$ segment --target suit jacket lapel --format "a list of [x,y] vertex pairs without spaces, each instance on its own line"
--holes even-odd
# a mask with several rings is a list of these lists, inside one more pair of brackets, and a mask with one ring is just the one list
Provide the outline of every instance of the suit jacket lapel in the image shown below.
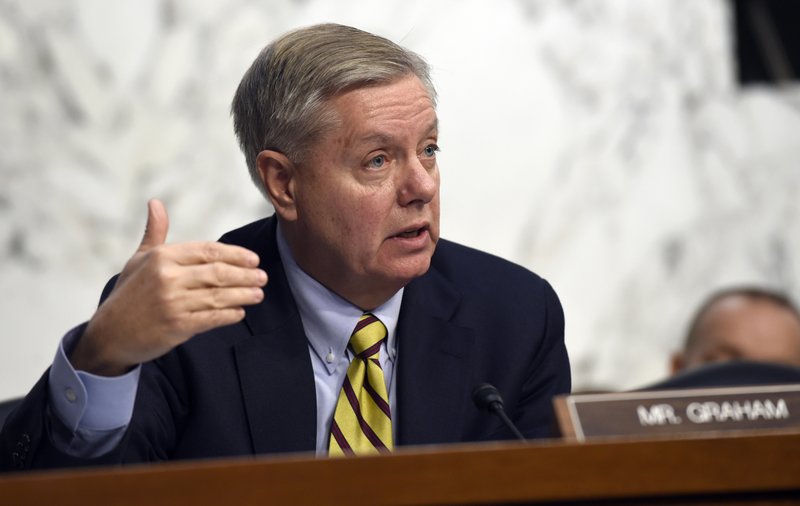
[[275,239],[275,217],[265,221],[263,229],[252,235],[253,243],[241,245],[258,253],[261,259],[261,268],[268,272],[269,279],[263,303],[246,308],[245,323],[253,335],[236,345],[235,352],[242,392],[254,450],[258,453],[313,451],[316,445],[316,400],[313,369],[310,360],[307,341],[297,309],[280,260]]
[[474,340],[473,329],[456,325],[451,320],[461,299],[461,294],[455,291],[447,280],[432,268],[427,274],[413,281],[406,287],[398,327],[398,356],[397,387],[398,403],[397,434],[398,444],[409,445],[457,442],[460,438],[464,410],[469,406],[472,385],[468,384],[470,363]]

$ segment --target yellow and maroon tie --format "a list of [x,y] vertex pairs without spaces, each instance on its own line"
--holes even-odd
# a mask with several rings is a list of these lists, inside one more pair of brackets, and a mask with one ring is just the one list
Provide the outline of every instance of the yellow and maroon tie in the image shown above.
[[349,366],[336,407],[332,424],[329,448],[329,454],[333,456],[383,453],[391,451],[393,445],[390,409],[384,375],[379,360],[380,347],[387,334],[386,327],[379,319],[370,313],[364,313],[357,324],[349,342],[349,346],[355,355]]

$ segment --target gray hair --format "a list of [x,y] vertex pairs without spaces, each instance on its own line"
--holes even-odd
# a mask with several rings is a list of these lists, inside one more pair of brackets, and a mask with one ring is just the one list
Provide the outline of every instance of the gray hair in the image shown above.
[[338,119],[326,105],[328,100],[338,94],[351,89],[388,83],[410,74],[416,75],[427,90],[435,107],[436,93],[431,80],[429,66],[420,56],[386,39],[355,28],[334,24],[320,24],[287,33],[264,48],[244,75],[234,96],[231,109],[236,133],[254,183],[266,195],[256,165],[257,156],[262,151],[268,149],[280,152],[296,163],[302,162],[313,144],[323,133],[336,126]]

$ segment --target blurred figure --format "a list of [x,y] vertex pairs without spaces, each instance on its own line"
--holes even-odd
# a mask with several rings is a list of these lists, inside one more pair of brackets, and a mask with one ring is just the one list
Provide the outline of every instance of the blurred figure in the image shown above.
[[673,355],[671,366],[672,374],[708,363],[741,360],[772,363],[800,367],[800,314],[795,306],[787,296],[759,288],[744,287],[723,290],[712,295],[700,308],[691,323],[683,350]]

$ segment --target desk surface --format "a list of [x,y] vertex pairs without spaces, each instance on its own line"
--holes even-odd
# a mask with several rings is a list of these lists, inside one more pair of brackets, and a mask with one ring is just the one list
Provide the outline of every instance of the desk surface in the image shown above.
[[533,443],[502,443],[410,448],[402,449],[390,456],[331,459],[302,455],[166,463],[99,469],[48,471],[0,476],[0,504],[38,504],[77,505],[242,504],[454,505],[459,504],[565,504],[573,501],[589,504],[800,504],[800,431],[723,434],[719,437],[648,440],[611,440],[587,443],[552,441]]

